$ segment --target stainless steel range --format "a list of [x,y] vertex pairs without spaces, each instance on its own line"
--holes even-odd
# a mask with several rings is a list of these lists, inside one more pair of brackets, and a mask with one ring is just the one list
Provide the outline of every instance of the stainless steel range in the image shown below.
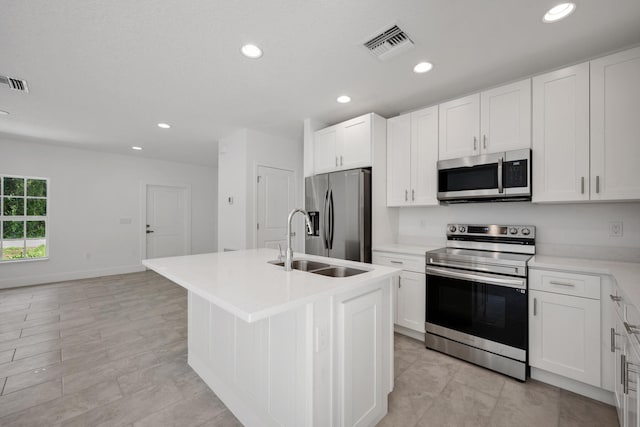
[[484,225],[450,224],[447,229],[447,247],[426,253],[426,273],[427,277],[425,339],[426,347],[437,350],[505,374],[524,381],[527,374],[527,343],[528,339],[527,310],[527,262],[535,252],[535,227],[518,225]]

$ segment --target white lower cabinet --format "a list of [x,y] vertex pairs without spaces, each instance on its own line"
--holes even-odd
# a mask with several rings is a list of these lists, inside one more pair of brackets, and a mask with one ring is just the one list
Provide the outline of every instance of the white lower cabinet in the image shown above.
[[600,281],[598,276],[588,276],[568,273],[531,269],[529,276],[530,280],[529,303],[529,363],[531,367],[555,374],[597,387],[602,386],[601,369],[601,324]]
[[426,274],[404,271],[400,274],[397,293],[397,319],[396,323],[401,326],[423,333],[425,332],[425,309],[426,287]]
[[640,401],[638,397],[638,386],[640,382],[640,342],[638,337],[640,333],[640,313],[636,307],[628,303],[618,288],[614,287],[611,297],[613,309],[614,326],[610,330],[611,351],[614,355],[614,370],[615,374],[614,399],[621,427],[640,427]]
[[421,256],[395,253],[374,251],[372,258],[373,264],[384,265],[399,268],[403,270],[395,284],[393,295],[393,306],[395,311],[393,317],[397,332],[419,339],[424,339],[425,328],[426,290],[425,257]]
[[537,291],[530,291],[530,348],[529,355],[530,365],[537,368],[596,386],[600,386],[600,301],[590,299]]

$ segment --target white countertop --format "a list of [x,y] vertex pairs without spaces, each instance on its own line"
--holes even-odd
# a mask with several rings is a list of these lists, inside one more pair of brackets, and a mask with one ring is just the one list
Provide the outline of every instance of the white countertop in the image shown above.
[[622,262],[606,261],[602,260],[588,259],[568,258],[553,256],[536,255],[528,263],[529,268],[549,269],[597,275],[608,275],[612,276],[623,292],[636,307],[640,309],[640,263]]
[[397,253],[401,254],[414,255],[425,256],[425,252],[438,249],[443,246],[429,246],[413,245],[401,244],[395,243],[397,244],[385,244],[377,245],[373,247],[373,251],[386,252]]
[[247,250],[144,260],[142,264],[183,287],[247,322],[254,322],[308,303],[320,298],[348,291],[381,279],[399,275],[400,270],[394,268],[334,259],[304,254],[294,254],[294,258],[305,258],[334,265],[347,266],[367,270],[366,273],[344,278],[334,278],[296,270],[286,273],[282,267],[267,263],[277,258],[279,251],[271,249],[254,249]]

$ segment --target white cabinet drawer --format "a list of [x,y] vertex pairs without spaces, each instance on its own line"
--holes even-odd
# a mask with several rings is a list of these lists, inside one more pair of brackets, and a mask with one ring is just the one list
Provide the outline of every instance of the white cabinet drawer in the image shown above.
[[529,274],[529,288],[531,289],[567,295],[576,296],[600,300],[600,276],[595,276],[544,270],[530,269]]
[[411,271],[421,273],[425,273],[425,257],[406,255],[399,254],[374,252],[372,255],[372,263],[374,264],[395,267],[407,271]]

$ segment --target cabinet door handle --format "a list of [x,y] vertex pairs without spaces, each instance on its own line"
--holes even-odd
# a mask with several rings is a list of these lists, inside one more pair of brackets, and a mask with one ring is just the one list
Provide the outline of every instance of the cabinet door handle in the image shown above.
[[640,330],[637,325],[631,325],[627,322],[623,322],[625,329],[629,335],[633,335],[637,334]]
[[335,158],[335,166],[339,166],[338,159],[337,155]]
[[623,299],[622,298],[621,296],[615,296],[610,294],[609,296],[611,300],[611,301],[615,302],[619,302]]
[[474,151],[477,151],[477,137],[474,136],[473,140],[474,142]]
[[405,201],[408,201],[408,190],[405,190]]
[[626,362],[626,358],[625,354],[621,354],[620,357],[621,376],[620,380],[622,385],[623,385],[623,392],[627,395],[627,391],[625,385],[625,374],[626,368],[625,370]]
[[340,164],[342,167],[343,163],[343,157],[341,154],[340,159]]
[[537,314],[537,300],[534,296],[533,303],[533,316],[536,316]]
[[486,139],[487,141],[486,135],[483,135],[483,148],[485,149],[487,148]]
[[599,176],[596,176],[596,193],[599,193],[600,191],[600,180]]
[[401,288],[401,277],[399,277],[398,280],[398,287]]
[[394,264],[398,264],[402,265],[403,263],[403,261],[390,260],[390,262]]
[[415,201],[415,191],[416,190],[412,189],[412,201]]
[[551,281],[549,283],[552,285],[562,286],[569,287],[575,287],[575,284],[563,282]]
[[616,334],[615,332],[615,328],[611,328],[611,336],[610,341],[611,339],[610,351],[613,353],[615,353],[615,348],[616,350],[615,343],[615,338]]
[[585,179],[583,175],[581,178],[581,194],[584,194],[585,190]]

